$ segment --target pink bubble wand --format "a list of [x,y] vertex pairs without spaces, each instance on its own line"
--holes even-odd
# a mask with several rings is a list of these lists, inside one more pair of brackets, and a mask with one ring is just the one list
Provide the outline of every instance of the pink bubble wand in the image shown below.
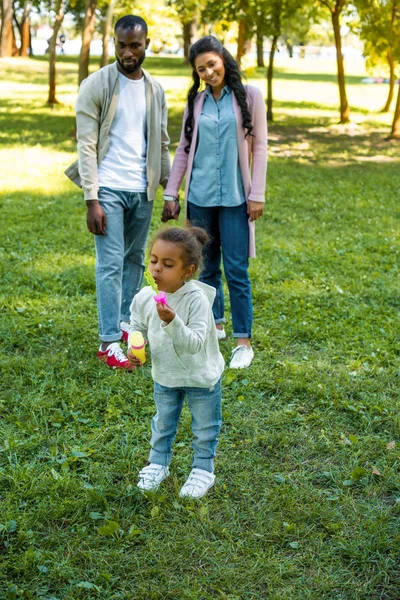
[[146,270],[144,273],[144,278],[146,282],[156,293],[154,297],[155,302],[160,303],[164,305],[167,305],[166,297],[166,293],[163,291],[159,291],[156,283],[150,271]]

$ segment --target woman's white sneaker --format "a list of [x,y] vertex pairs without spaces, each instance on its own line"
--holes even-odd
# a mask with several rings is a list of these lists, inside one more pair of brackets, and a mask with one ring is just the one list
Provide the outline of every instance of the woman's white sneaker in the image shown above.
[[235,369],[246,368],[250,365],[254,357],[254,352],[252,348],[245,345],[238,345],[233,351],[231,357],[229,367]]
[[204,470],[196,468],[193,468],[187,480],[183,486],[180,491],[180,497],[187,497],[191,498],[196,499],[202,498],[207,492],[215,483],[215,476],[214,474]]
[[168,477],[169,473],[169,467],[152,463],[142,469],[139,473],[139,477],[137,485],[138,488],[143,491],[156,491],[163,480]]

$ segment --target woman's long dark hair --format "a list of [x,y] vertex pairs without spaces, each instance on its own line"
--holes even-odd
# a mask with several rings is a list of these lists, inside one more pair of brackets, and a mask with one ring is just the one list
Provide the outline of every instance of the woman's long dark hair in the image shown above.
[[200,88],[201,81],[195,67],[195,61],[198,55],[210,52],[214,53],[221,57],[224,63],[225,71],[225,83],[233,92],[239,105],[242,114],[243,122],[243,126],[246,131],[246,136],[250,134],[253,128],[251,121],[251,117],[246,98],[246,91],[241,80],[241,73],[238,65],[231,55],[214,36],[205,36],[190,47],[189,60],[193,70],[192,72],[193,82],[188,94],[188,114],[185,123],[185,134],[188,144],[185,148],[185,152],[188,153],[191,145],[193,133],[194,121],[193,115],[194,111],[194,102]]

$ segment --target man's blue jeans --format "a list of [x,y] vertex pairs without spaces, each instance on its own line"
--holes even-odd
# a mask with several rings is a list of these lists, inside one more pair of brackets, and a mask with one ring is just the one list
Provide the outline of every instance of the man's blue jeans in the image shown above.
[[205,248],[203,255],[203,265],[199,280],[216,288],[216,295],[213,306],[213,313],[216,324],[224,322],[224,298],[222,284],[221,257],[221,249],[223,259],[224,271],[228,286],[230,299],[232,317],[233,337],[238,338],[250,338],[252,331],[252,297],[250,279],[248,274],[249,232],[247,209],[247,202],[235,207],[201,207],[189,202],[188,207],[188,216],[191,224],[201,227],[206,230],[212,240]]
[[176,434],[178,423],[186,395],[188,397],[188,404],[192,417],[192,430],[195,438],[192,444],[194,452],[192,467],[202,469],[210,472],[214,472],[214,460],[222,419],[221,398],[222,394],[221,387],[221,380],[219,380],[212,389],[192,387],[182,388],[169,388],[154,382],[154,398],[157,408],[157,412],[152,421],[151,427],[152,431],[151,447],[149,462],[165,466],[170,464],[172,453],[171,447]]
[[121,191],[103,187],[99,191],[99,202],[106,215],[106,235],[95,235],[96,259],[96,280],[99,332],[100,339],[105,342],[111,342],[121,340],[120,321],[130,321],[130,305],[135,294],[140,290],[143,278],[145,250],[151,219],[153,203],[147,200],[147,193]]

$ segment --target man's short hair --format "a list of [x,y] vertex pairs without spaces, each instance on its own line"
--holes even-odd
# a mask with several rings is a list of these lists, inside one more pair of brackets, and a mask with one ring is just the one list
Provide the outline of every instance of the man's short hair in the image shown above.
[[147,37],[148,31],[147,24],[144,19],[138,16],[132,15],[127,15],[120,18],[115,24],[114,31],[118,29],[125,29],[123,30],[133,29],[137,28],[143,31],[143,32]]

